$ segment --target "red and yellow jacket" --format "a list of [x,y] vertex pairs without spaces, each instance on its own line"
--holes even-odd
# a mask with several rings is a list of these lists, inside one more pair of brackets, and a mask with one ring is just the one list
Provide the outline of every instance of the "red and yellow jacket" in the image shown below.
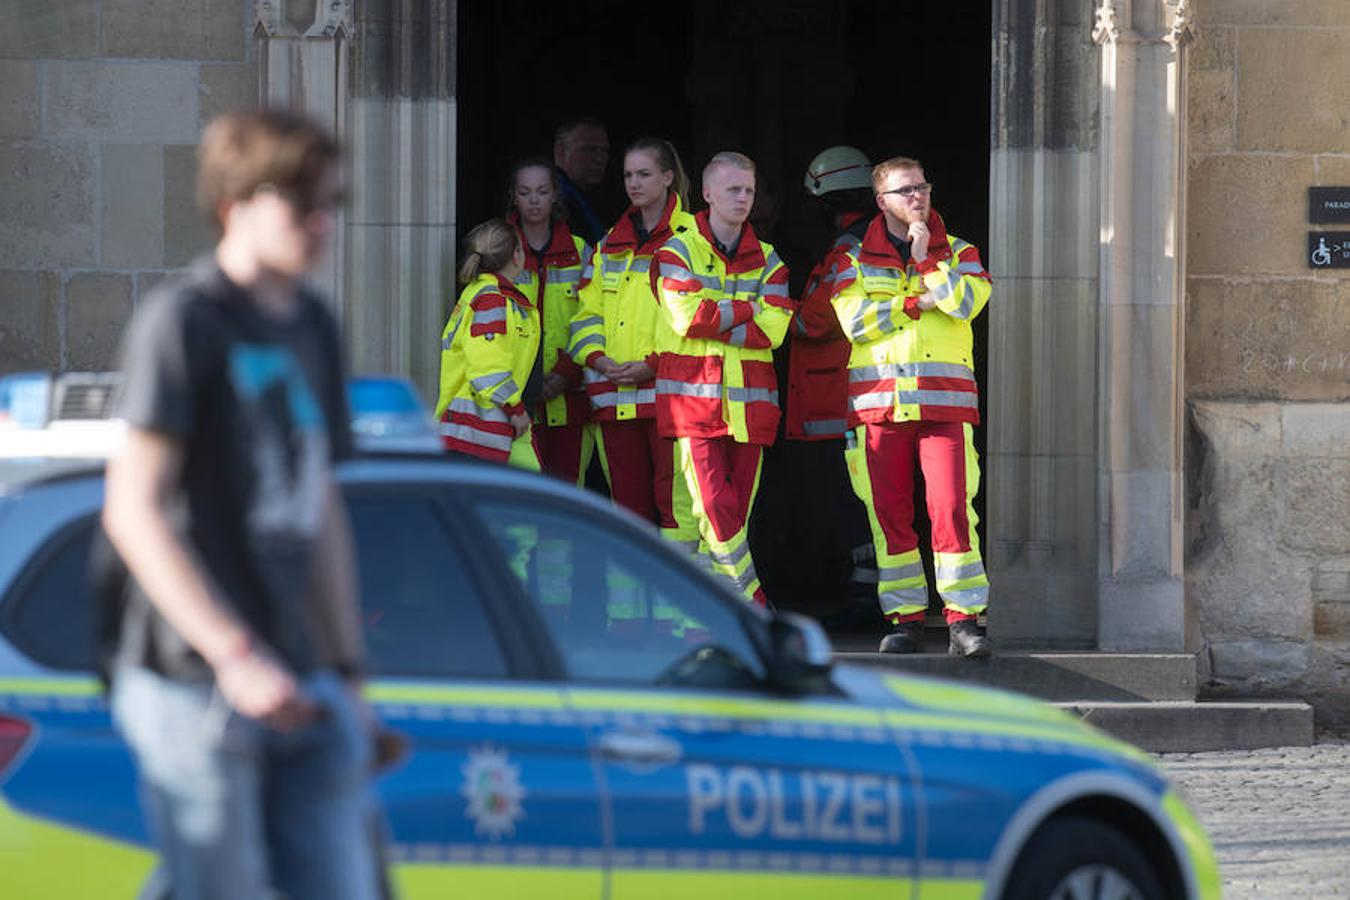
[[464,288],[443,332],[440,385],[436,413],[441,423],[442,440],[447,449],[502,462],[509,460],[514,434],[510,416],[524,411],[522,393],[533,368],[540,341],[539,313],[529,299],[508,280],[495,274],[483,274]]
[[656,291],[667,327],[663,333],[656,389],[658,433],[666,437],[730,437],[739,442],[766,445],[774,442],[780,414],[772,352],[783,340],[796,304],[788,296],[788,271],[770,244],[759,241],[750,225],[744,225],[734,257],[729,258],[716,248],[706,211],[695,216],[695,227],[672,236],[657,253]]
[[831,301],[834,294],[836,277],[846,254],[859,248],[867,223],[866,216],[848,212],[841,223],[845,228],[807,278],[802,299],[790,329],[788,394],[786,408],[786,436],[791,439],[818,440],[842,437],[847,428],[848,394],[847,365],[852,346],[841,331]]
[[577,312],[579,291],[589,279],[590,246],[581,238],[573,235],[565,223],[554,221],[549,244],[540,255],[529,250],[516,213],[512,213],[507,219],[516,229],[526,253],[526,267],[516,279],[516,287],[537,307],[542,327],[540,349],[543,372],[561,374],[568,382],[564,393],[543,404],[542,416],[537,409],[531,411],[537,421],[550,427],[588,421],[589,407],[582,383],[582,370],[567,353],[570,322]]
[[616,385],[591,366],[603,354],[620,364],[643,359],[654,372],[658,369],[658,334],[664,327],[654,292],[650,269],[653,254],[678,230],[681,234],[693,230],[693,217],[683,210],[677,194],[671,190],[661,220],[645,240],[641,239],[632,217],[639,214],[631,207],[607,234],[593,256],[591,280],[581,289],[580,308],[572,320],[569,351],[574,361],[587,366],[584,374],[594,420],[605,421],[650,418],[655,416],[655,378],[636,385]]
[[[837,274],[833,304],[841,330],[852,345],[848,366],[849,424],[910,420],[979,422],[978,392],[975,378],[971,322],[984,309],[991,293],[991,282],[974,245],[948,234],[940,217],[933,211],[929,218],[930,241],[926,258],[920,263],[904,262],[887,235],[884,217],[878,214],[872,221],[858,250],[847,255]],[[936,301],[936,308],[921,311],[917,304],[925,292]]]

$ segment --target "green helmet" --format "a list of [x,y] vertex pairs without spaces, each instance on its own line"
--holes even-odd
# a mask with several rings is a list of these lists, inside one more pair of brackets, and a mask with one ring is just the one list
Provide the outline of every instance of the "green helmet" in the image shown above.
[[816,155],[809,165],[804,178],[804,184],[808,192],[816,197],[835,191],[868,188],[872,186],[871,177],[872,165],[866,156],[855,147],[844,145],[828,147]]

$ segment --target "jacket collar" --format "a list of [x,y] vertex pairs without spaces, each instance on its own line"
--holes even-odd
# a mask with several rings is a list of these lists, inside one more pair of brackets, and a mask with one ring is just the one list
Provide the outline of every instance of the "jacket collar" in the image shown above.
[[[552,223],[552,229],[549,242],[542,255],[542,263],[549,268],[569,267],[579,265],[580,261],[571,232],[565,222],[555,219]],[[515,229],[522,243],[526,248],[527,258],[533,258],[533,253],[526,243],[518,212],[512,211],[506,219]]]
[[725,261],[727,274],[731,274],[764,268],[766,262],[760,243],[748,221],[742,225],[742,229],[734,258],[728,258],[717,246],[717,240],[711,229],[708,210],[704,210],[695,215],[695,220],[699,231],[717,256]]
[[670,190],[661,218],[657,225],[650,233],[646,241],[639,244],[639,237],[634,217],[641,215],[636,208],[630,205],[605,238],[603,244],[603,252],[608,253],[638,252],[642,255],[649,255],[671,236],[670,222],[674,214],[681,209],[678,195],[674,190]]
[[[905,269],[906,265],[889,239],[884,214],[878,213],[871,221],[863,238],[859,254],[859,261],[866,264]],[[930,210],[927,222],[930,233],[928,256],[935,259],[949,259],[951,254],[944,222],[935,210]]]
[[526,295],[522,293],[513,282],[497,273],[489,273],[485,276],[493,282],[501,294],[518,305],[531,309],[534,305]]

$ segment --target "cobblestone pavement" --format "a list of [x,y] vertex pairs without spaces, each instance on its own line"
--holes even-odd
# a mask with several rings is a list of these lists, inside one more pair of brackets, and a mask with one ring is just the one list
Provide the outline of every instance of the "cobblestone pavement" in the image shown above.
[[1292,898],[1350,898],[1350,742],[1340,739],[1326,739],[1312,747],[1159,755],[1160,764],[1178,784],[1208,830],[1217,852],[1225,900],[1282,900]]

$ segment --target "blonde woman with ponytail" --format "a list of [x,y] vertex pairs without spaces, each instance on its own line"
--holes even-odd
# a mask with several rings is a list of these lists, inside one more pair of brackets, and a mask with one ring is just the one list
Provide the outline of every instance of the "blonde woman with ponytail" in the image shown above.
[[651,137],[637,140],[625,152],[623,166],[624,185],[631,205],[604,237],[593,257],[591,279],[581,290],[581,306],[571,323],[569,351],[576,362],[585,367],[584,376],[592,408],[592,421],[600,423],[597,444],[615,502],[661,527],[666,538],[697,543],[696,523],[676,523],[677,511],[687,505],[671,498],[676,485],[683,489],[683,479],[673,478],[674,442],[658,437],[655,425],[655,382],[659,329],[664,329],[649,273],[652,257],[665,241],[693,228],[693,220],[684,207],[689,182],[675,148],[667,141]]
[[464,286],[442,336],[441,382],[436,410],[446,450],[540,471],[540,460],[535,449],[526,393],[538,353],[540,330],[538,310],[514,285],[524,266],[524,253],[516,230],[504,221],[495,218],[473,228],[464,239],[459,279]]

